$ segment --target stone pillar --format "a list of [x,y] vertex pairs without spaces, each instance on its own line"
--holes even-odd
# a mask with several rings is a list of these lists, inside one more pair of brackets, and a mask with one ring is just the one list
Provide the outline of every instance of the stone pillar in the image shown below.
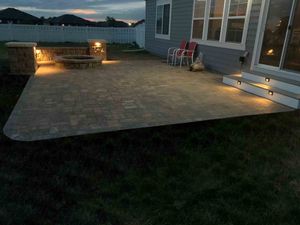
[[89,51],[90,55],[97,56],[101,58],[103,60],[107,60],[107,44],[106,40],[98,39],[90,39],[89,41],[88,39],[89,47]]
[[8,42],[10,43],[6,43],[6,45],[8,49],[9,62],[10,66],[10,72],[11,74],[20,75],[34,75],[38,67],[36,57],[36,49],[35,49],[37,45],[36,43],[26,42]]

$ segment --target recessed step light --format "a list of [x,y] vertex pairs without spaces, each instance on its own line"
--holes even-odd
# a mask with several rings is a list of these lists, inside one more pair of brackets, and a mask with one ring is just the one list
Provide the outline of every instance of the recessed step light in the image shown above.
[[270,82],[271,79],[266,77],[265,80],[266,82]]
[[[245,91],[271,100],[288,106],[294,108],[300,108],[300,97],[299,95],[289,91],[275,87],[271,87],[269,83],[265,83],[264,79],[269,77],[260,77],[260,80],[255,81],[243,77],[233,76],[228,75],[230,76],[224,76],[223,79],[223,83],[230,85]],[[276,80],[273,81],[276,82]]]

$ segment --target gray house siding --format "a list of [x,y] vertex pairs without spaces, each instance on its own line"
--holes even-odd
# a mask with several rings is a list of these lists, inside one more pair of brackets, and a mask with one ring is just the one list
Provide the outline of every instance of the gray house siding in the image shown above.
[[166,56],[168,48],[171,47],[178,46],[183,38],[189,41],[190,37],[192,16],[190,12],[193,7],[193,1],[189,0],[173,0],[172,4],[171,27],[170,40],[159,39],[155,38],[156,8],[156,0],[146,0],[146,37],[145,48],[149,51],[157,55]]
[[[193,9],[193,0],[173,0],[172,2],[171,31],[170,40],[164,40],[155,38],[155,30],[156,8],[156,0],[146,0],[146,48],[149,52],[166,58],[167,50],[170,47],[179,46],[182,39],[190,40]],[[226,48],[215,47],[204,45],[199,45],[198,50],[204,54],[204,62],[207,68],[225,74],[232,74],[240,72],[241,67],[239,61],[239,57],[243,55],[244,51],[235,50]],[[242,69],[249,72],[251,63],[257,29],[258,22],[262,0],[253,0],[249,27],[247,36],[246,51],[250,53]]]

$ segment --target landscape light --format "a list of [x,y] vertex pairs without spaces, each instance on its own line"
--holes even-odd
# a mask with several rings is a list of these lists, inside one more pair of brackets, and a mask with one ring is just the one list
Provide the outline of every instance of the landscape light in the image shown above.
[[35,55],[37,60],[39,60],[41,55],[41,50],[40,49],[36,49],[35,47]]
[[96,41],[95,46],[99,48],[100,46],[101,48],[101,43],[99,42],[97,42]]

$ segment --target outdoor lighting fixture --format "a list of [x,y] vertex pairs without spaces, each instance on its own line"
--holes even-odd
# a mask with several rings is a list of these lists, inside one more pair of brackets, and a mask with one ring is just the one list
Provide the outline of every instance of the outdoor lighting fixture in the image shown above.
[[103,53],[104,51],[103,47],[101,42],[95,42],[92,47],[93,51],[96,53]]
[[95,45],[95,47],[100,48],[102,46],[100,42],[96,42]]
[[268,93],[269,95],[273,96],[274,93],[272,93],[274,92],[269,90]]
[[41,56],[41,50],[39,49],[35,49],[35,55],[37,60],[39,60]]
[[241,81],[237,81],[237,84],[240,85],[243,83]]
[[267,82],[270,82],[270,78],[265,78],[266,83]]

